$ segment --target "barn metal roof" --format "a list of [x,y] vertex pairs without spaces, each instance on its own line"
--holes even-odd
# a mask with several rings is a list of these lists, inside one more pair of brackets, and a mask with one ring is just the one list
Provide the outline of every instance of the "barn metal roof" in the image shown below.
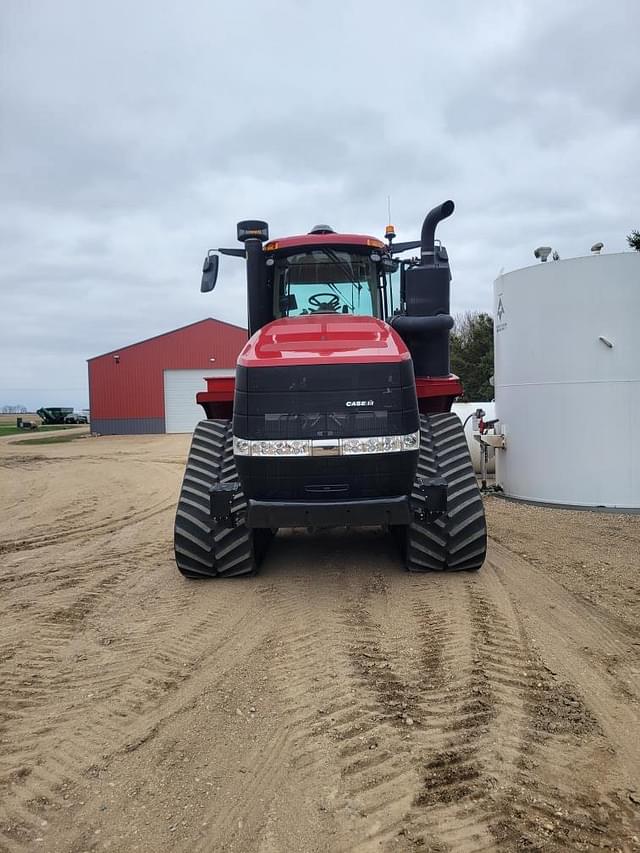
[[87,359],[88,362],[101,358],[107,355],[116,354],[133,347],[137,347],[166,336],[172,335],[185,330],[189,328],[210,322],[217,324],[226,326],[234,330],[240,331],[246,334],[246,329],[244,328],[213,317],[208,317],[169,331],[158,334],[145,339],[122,346],[100,354]]

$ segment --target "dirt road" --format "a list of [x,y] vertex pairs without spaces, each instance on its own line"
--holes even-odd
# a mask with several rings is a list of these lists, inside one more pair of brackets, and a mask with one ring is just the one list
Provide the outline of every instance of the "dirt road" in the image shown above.
[[[530,541],[526,560],[493,541],[485,568],[477,575],[417,576],[404,573],[389,538],[372,531],[279,534],[258,578],[221,582],[186,582],[174,570],[171,546],[173,513],[188,444],[187,436],[83,439],[70,444],[29,448],[0,441],[0,851],[251,851],[257,853],[348,851],[580,851],[640,849],[640,630],[628,613],[590,601]],[[636,592],[628,590],[630,574],[611,572],[607,586],[612,599],[637,595],[640,554],[630,550]],[[622,522],[628,536],[640,538],[640,517]]]

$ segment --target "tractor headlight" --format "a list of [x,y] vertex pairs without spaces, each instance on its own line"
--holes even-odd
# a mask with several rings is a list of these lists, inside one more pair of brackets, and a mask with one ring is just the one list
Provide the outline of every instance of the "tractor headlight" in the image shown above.
[[420,445],[420,432],[416,430],[416,432],[408,434],[402,437],[403,441],[403,449],[407,450],[411,450],[418,449]]
[[310,455],[309,447],[310,445],[310,440],[265,440],[251,442],[251,456],[284,456],[289,457],[306,456]]
[[251,446],[252,442],[246,439],[241,438],[234,436],[233,439],[233,451],[235,455],[251,455]]
[[327,452],[327,439],[318,439],[248,440],[234,436],[233,445],[235,455],[261,457],[295,457],[329,455],[343,455],[347,456],[370,454],[390,453],[417,450],[420,442],[420,433],[418,431],[404,435],[364,437],[354,437],[335,439],[335,449],[332,453]]
[[342,446],[343,455],[354,455],[389,452],[395,452],[402,449],[402,437],[398,436],[380,436],[382,437],[353,438],[343,439]]

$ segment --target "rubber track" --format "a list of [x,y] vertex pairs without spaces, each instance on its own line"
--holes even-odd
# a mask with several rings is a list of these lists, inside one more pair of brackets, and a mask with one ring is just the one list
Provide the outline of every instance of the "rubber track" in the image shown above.
[[[416,475],[427,478],[444,477],[448,484],[447,513],[432,521],[423,522],[416,520],[409,525],[406,535],[406,567],[412,572],[478,570],[484,563],[487,537],[483,503],[471,461],[463,428],[456,414],[446,413],[420,417],[421,443]],[[420,502],[420,496],[415,493],[411,497]]]
[[[232,482],[238,479],[233,454],[232,422],[223,420],[206,420],[200,422],[195,429],[177,509],[174,536],[176,562],[181,573],[190,578],[246,575],[254,573],[257,567],[253,532],[240,522],[235,526],[215,524],[210,516],[209,490],[218,482]],[[243,493],[239,490],[232,502],[232,514],[237,515],[244,511],[246,503]],[[260,545],[264,538],[260,535]]]

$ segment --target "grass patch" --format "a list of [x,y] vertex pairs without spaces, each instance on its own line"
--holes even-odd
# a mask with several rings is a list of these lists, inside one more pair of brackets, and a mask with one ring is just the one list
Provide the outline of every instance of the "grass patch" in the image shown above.
[[84,424],[76,425],[65,424],[55,425],[42,425],[36,430],[18,429],[15,425],[1,424],[0,422],[0,436],[12,435],[16,434],[23,435],[30,435],[37,434],[48,431],[57,431],[77,428],[79,426],[88,426]]
[[36,431],[18,429],[14,426],[4,425],[6,424],[0,424],[0,436],[10,435],[17,434],[30,434]]
[[60,443],[66,443],[83,438],[88,434],[84,433],[68,435],[60,435],[45,437],[26,439],[10,442],[13,445],[44,445]]

